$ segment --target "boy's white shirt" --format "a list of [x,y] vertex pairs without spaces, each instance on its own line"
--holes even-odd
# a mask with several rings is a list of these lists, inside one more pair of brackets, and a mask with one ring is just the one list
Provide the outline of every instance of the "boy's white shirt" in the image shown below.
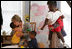
[[62,13],[59,11],[55,11],[57,12],[48,12],[48,13],[46,17],[48,19],[52,21],[51,25],[55,23],[60,16],[62,16]]

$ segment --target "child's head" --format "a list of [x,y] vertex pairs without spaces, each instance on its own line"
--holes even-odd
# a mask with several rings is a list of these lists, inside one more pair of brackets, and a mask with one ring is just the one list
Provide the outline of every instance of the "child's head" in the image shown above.
[[55,9],[56,7],[57,9],[57,2],[55,1],[48,1],[47,4],[50,11],[54,11]]
[[10,25],[10,26],[12,29],[16,28],[16,27],[12,21]]
[[29,35],[31,39],[35,38],[36,34],[36,32],[35,31],[31,31],[29,34]]
[[12,21],[17,27],[21,21],[21,19],[18,15],[14,15],[12,18]]

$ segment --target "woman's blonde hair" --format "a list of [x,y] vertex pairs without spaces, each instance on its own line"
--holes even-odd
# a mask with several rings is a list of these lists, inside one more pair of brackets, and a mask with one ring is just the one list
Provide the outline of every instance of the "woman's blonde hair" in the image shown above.
[[15,20],[19,22],[21,22],[21,18],[17,15],[15,15],[12,17],[12,21]]

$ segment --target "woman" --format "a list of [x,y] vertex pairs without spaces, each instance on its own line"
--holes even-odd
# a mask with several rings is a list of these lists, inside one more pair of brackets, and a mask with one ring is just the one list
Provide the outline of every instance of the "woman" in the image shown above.
[[12,18],[12,23],[10,25],[13,31],[14,31],[13,35],[12,40],[11,40],[13,44],[19,44],[20,40],[20,38],[23,34],[22,29],[22,23],[21,19],[18,15],[14,15]]

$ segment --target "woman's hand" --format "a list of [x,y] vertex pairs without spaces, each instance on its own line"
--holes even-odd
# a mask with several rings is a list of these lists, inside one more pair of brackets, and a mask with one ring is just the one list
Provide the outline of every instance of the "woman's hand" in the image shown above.
[[18,33],[17,36],[19,37],[21,37],[25,34],[21,33]]
[[18,27],[13,30],[15,31],[22,32],[22,28],[20,27]]

